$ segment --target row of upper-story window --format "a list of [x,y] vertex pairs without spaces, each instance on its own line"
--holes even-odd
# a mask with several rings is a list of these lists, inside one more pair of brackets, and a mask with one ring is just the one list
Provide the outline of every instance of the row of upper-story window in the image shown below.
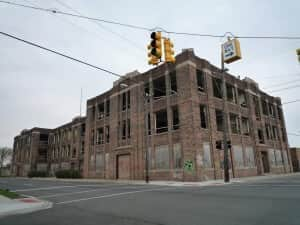
[[76,127],[72,129],[72,128],[60,130],[60,131],[55,133],[49,137],[49,143],[52,144],[59,144],[61,140],[62,141],[69,141],[73,140],[73,142],[76,142],[78,138],[78,135],[84,136],[85,132],[85,124],[82,124],[80,127],[80,129]]
[[[71,147],[69,144],[68,146],[64,146],[61,148],[53,148],[51,152],[50,153],[50,159],[54,159],[52,160],[59,159],[72,158],[76,158],[77,156],[77,149],[74,146],[71,153]],[[84,155],[84,142],[82,142],[80,152],[78,152],[78,154]]]

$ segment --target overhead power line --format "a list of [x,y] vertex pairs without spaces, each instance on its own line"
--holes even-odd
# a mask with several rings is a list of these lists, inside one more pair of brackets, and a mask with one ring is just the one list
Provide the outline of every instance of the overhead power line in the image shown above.
[[266,89],[268,89],[272,87],[276,87],[285,86],[285,85],[300,81],[300,79],[295,79],[297,80],[286,81],[288,82],[283,82],[276,84],[266,87]]
[[0,3],[2,3],[20,7],[47,12],[52,13],[60,14],[73,17],[90,20],[121,26],[150,32],[155,30],[157,31],[161,31],[170,34],[180,35],[193,36],[203,37],[220,38],[224,37],[228,34],[229,34],[234,37],[242,39],[269,39],[296,40],[300,40],[300,36],[250,36],[234,35],[230,32],[226,32],[225,34],[205,34],[199,33],[181,32],[171,31],[158,27],[153,28],[142,26],[131,24],[118,22],[118,21],[109,20],[98,18],[87,16],[77,14],[69,13],[62,11],[54,9],[38,7],[34,6],[16,3],[13,2],[0,0]]
[[291,101],[282,103],[282,105],[290,104],[298,102],[300,102],[300,99],[298,99]]
[[287,90],[289,90],[300,87],[300,85],[296,85],[292,86],[289,86],[284,88],[272,90],[267,92],[277,92]]
[[116,73],[106,69],[100,67],[89,63],[79,59],[69,56],[65,54],[40,45],[23,39],[7,33],[0,31],[0,34],[14,39],[30,45],[47,51],[61,56],[77,62],[102,71],[117,77],[122,77],[122,75]]
[[300,136],[300,134],[292,133],[286,133],[290,136]]

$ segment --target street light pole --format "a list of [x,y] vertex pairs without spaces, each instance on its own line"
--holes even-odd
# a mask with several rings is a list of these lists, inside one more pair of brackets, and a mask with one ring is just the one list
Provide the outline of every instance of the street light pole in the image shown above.
[[229,170],[228,149],[227,137],[228,133],[228,123],[226,109],[226,97],[227,95],[225,78],[225,74],[226,68],[225,70],[224,61],[223,48],[221,45],[221,69],[222,83],[223,107],[223,137],[224,155],[224,182],[230,182]]
[[148,120],[148,107],[146,106],[147,104],[147,98],[150,96],[145,96],[144,99],[144,104],[146,109],[145,110],[145,135],[146,140],[145,147],[146,148],[145,151],[145,182],[148,183],[149,183],[149,134],[148,129],[149,131]]

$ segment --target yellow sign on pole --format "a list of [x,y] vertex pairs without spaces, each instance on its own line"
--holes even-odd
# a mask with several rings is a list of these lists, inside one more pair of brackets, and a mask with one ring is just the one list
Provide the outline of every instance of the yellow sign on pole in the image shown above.
[[228,64],[237,60],[241,59],[242,57],[241,55],[240,44],[238,40],[239,39],[233,38],[235,39],[229,40],[223,44],[222,45],[222,51],[224,62]]
[[296,50],[296,52],[298,57],[298,61],[300,64],[300,48]]

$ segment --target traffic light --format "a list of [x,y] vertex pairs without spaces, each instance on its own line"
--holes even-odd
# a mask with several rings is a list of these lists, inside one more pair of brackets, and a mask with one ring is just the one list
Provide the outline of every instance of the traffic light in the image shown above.
[[165,38],[164,41],[164,45],[165,61],[168,62],[175,63],[174,51],[173,49],[174,45],[173,44],[169,38]]
[[300,48],[296,50],[296,52],[298,57],[298,61],[300,64]]
[[152,65],[157,65],[160,61],[162,54],[162,47],[161,38],[162,40],[161,32],[152,32],[150,37],[151,37],[152,41],[151,39],[150,45],[148,45],[148,51],[149,49],[148,56],[149,58],[148,63]]

